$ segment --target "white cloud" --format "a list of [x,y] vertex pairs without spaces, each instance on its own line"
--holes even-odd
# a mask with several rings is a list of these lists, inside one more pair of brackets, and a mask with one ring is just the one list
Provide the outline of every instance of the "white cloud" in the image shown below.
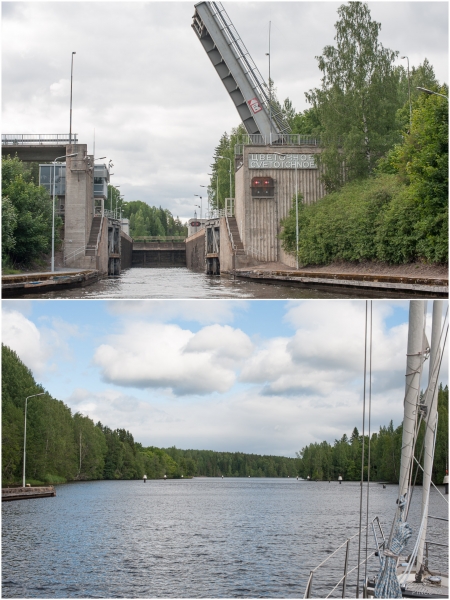
[[42,320],[39,327],[26,316],[31,312],[28,304],[24,304],[22,313],[16,310],[18,304],[4,302],[2,314],[2,342],[16,352],[20,358],[36,377],[45,377],[47,371],[53,372],[58,368],[53,360],[59,358],[71,359],[70,338],[79,336],[78,326],[69,323],[60,318],[49,317]]
[[[330,398],[331,407],[337,389],[348,388],[351,397],[356,393],[361,397],[364,365],[365,323],[365,303],[360,301],[352,302],[321,302],[298,303],[288,307],[286,319],[298,329],[292,337],[272,339],[259,348],[243,367],[240,376],[240,381],[263,384],[263,394],[268,395],[299,395],[303,397]],[[372,333],[373,342],[372,373],[373,388],[375,392],[401,387],[404,383],[403,375],[406,362],[406,344],[407,328],[406,324],[386,329],[385,318],[392,311],[387,304],[377,303],[373,312]],[[367,356],[367,369],[370,360]]]
[[208,300],[197,299],[179,301],[153,300],[152,302],[136,300],[116,301],[108,304],[108,311],[114,315],[119,315],[128,318],[144,318],[164,322],[176,319],[195,322],[202,324],[232,322],[236,314],[247,311],[249,307],[249,303],[245,301],[238,302],[226,300]]
[[34,323],[29,320],[22,314],[15,310],[3,311],[2,326],[2,342],[17,353],[19,357],[27,367],[37,374],[42,374],[47,366],[47,362],[51,355],[51,349],[45,344],[40,332]]
[[[111,336],[107,344],[102,344],[95,352],[94,363],[101,368],[102,378],[106,381],[117,385],[141,388],[166,388],[172,390],[175,395],[223,393],[231,388],[235,381],[235,375],[232,364],[237,359],[242,356],[243,347],[249,351],[251,344],[246,335],[227,326],[214,325],[195,334],[176,325],[140,322],[131,322],[121,334]],[[216,345],[211,344],[211,333],[216,337]],[[234,353],[231,347],[235,343]],[[218,359],[224,356],[227,360]]]

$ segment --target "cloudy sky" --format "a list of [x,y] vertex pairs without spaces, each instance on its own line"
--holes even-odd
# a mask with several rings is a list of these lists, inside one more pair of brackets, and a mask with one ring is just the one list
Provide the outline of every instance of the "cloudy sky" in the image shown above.
[[[213,152],[222,133],[239,124],[237,112],[191,27],[194,2],[7,2],[2,2],[2,133],[66,133],[69,129],[70,54],[75,51],[73,95],[73,130],[92,153],[95,131],[95,156],[111,158],[114,164],[112,183],[119,186],[126,200],[143,200],[152,205],[161,205],[186,220],[194,214],[195,195],[206,192],[199,186],[208,184]],[[321,84],[315,56],[320,55],[324,46],[333,43],[339,2],[224,2],[225,8],[263,76],[268,78],[268,24],[271,20],[271,71],[281,100],[289,96],[298,111],[307,108],[303,93]],[[383,45],[408,56],[412,65],[418,65],[428,57],[440,82],[448,81],[448,2],[368,2],[373,18],[382,24],[380,39]]]
[[[333,441],[357,427],[361,432],[363,383],[365,301],[151,301],[11,301],[3,300],[3,342],[14,350],[48,392],[71,408],[113,428],[126,428],[144,445],[243,452],[292,456],[310,442]],[[393,420],[395,427],[401,423],[404,393],[408,308],[407,301],[374,301],[373,306],[373,341],[372,432]],[[440,380],[447,384],[448,353]]]

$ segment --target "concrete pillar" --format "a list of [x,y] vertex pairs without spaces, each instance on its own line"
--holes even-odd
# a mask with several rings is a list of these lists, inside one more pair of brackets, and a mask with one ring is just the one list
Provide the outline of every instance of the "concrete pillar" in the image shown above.
[[93,157],[87,155],[87,144],[74,144],[66,147],[66,154],[78,153],[76,157],[67,158],[66,169],[65,225],[65,254],[67,266],[84,256],[82,249],[86,247],[93,219]]

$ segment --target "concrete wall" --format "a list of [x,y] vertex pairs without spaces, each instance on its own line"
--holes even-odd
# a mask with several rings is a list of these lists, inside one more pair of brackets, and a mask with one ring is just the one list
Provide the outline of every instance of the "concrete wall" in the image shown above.
[[235,266],[235,257],[232,250],[231,244],[228,233],[225,217],[222,217],[219,222],[220,240],[220,254],[219,252],[220,268],[221,272],[228,272],[234,270]]
[[133,242],[132,238],[123,231],[121,231],[121,270],[126,269],[132,267],[132,258]]
[[193,271],[201,272],[205,272],[206,267],[205,260],[205,230],[203,229],[186,239],[186,266]]
[[108,218],[102,218],[101,234],[98,251],[98,256],[96,256],[96,268],[103,274],[108,274],[108,264],[109,260],[108,245]]
[[[252,169],[248,168],[249,154],[269,154],[277,151],[287,155],[292,154],[316,154],[320,152],[320,148],[316,146],[284,146],[279,148],[275,146],[244,146],[243,160],[235,175],[236,186],[235,213],[240,235],[247,255],[264,262],[278,261],[291,266],[295,266],[296,262],[294,257],[283,251],[278,235],[281,229],[280,222],[287,216],[292,205],[296,189],[303,194],[303,202],[310,204],[324,196],[325,192],[324,187],[320,180],[320,173],[318,168],[297,169],[297,183],[295,169],[282,169],[270,168]],[[265,197],[252,198],[251,191],[251,178],[258,177],[272,177],[275,183],[274,198]]]

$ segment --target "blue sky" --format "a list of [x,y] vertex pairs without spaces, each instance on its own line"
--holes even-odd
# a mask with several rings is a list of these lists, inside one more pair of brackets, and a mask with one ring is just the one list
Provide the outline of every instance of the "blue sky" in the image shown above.
[[[279,301],[275,300],[151,301],[77,300],[71,301],[13,301],[3,300],[3,343],[14,349],[48,392],[72,408],[112,428],[125,427],[144,445],[236,451],[292,456],[306,444],[326,440],[330,442],[357,427],[361,430],[365,301]],[[373,431],[393,420],[395,425],[401,423],[407,331],[408,301],[373,301]],[[446,360],[441,379],[447,383]]]

